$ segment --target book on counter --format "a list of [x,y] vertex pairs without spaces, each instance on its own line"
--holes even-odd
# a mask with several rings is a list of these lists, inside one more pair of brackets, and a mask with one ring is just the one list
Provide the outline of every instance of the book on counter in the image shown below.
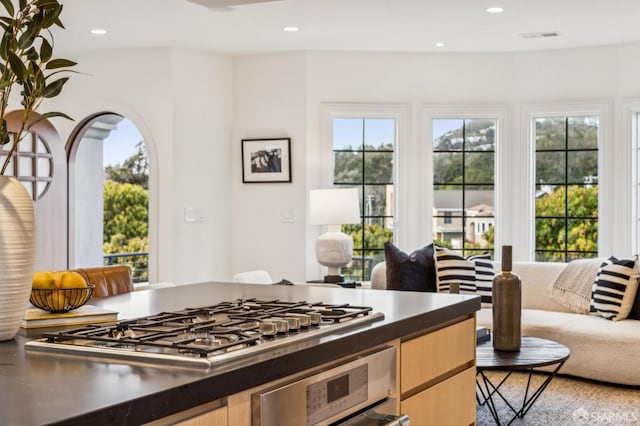
[[490,340],[490,334],[489,330],[485,327],[481,326],[477,326],[476,329],[476,334],[477,344]]
[[21,327],[26,329],[33,328],[50,327],[70,325],[77,325],[97,323],[112,322],[117,321],[118,312],[91,305],[84,305],[76,309],[62,313],[53,313],[37,308],[31,308],[27,309],[21,324]]

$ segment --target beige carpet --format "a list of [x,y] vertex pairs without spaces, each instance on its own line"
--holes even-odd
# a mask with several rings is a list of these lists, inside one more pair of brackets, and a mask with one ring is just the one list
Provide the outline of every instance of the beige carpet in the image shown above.
[[[595,425],[640,425],[640,388],[621,387],[569,377],[557,376],[552,381],[524,417],[515,419],[511,425],[552,426]],[[500,389],[515,408],[521,407],[528,375],[523,373],[514,373]],[[477,426],[496,424],[486,405],[478,406],[477,415]],[[501,422],[506,425],[513,415],[507,406],[498,397],[494,397]],[[547,376],[543,374],[533,374],[531,389],[535,390]],[[505,373],[489,372],[488,375],[495,384]]]

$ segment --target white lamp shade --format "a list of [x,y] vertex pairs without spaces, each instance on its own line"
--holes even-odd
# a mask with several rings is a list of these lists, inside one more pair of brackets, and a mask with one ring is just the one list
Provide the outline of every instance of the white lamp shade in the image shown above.
[[310,202],[309,206],[310,216],[310,224],[315,225],[333,225],[352,224],[360,222],[360,213],[358,191],[356,188],[344,188],[340,189],[319,189],[310,191]]

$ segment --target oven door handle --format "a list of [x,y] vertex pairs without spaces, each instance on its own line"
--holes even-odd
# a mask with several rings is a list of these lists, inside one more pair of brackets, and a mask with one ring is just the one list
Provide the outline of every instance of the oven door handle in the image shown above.
[[394,397],[383,401],[362,412],[335,424],[339,426],[368,426],[372,425],[381,426],[406,426],[410,425],[410,419],[408,415],[400,414],[392,414],[395,412],[396,400]]
[[406,426],[410,425],[410,420],[408,416],[406,415],[400,415],[398,418],[386,424],[386,426]]
[[410,426],[410,418],[406,415],[393,415],[376,413],[376,412],[372,410],[364,414],[338,424],[340,426],[364,426],[368,425],[385,426]]
[[373,415],[368,416],[368,420],[372,420],[377,421],[378,425],[385,426],[408,426],[410,423],[410,418],[406,415],[399,415],[399,416],[384,414],[378,415],[377,416],[375,412],[371,414]]

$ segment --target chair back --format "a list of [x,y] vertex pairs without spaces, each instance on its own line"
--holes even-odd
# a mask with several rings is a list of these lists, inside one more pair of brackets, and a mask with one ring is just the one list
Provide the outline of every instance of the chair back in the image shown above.
[[93,297],[101,297],[131,292],[134,290],[131,268],[126,265],[111,265],[102,267],[80,268],[72,270],[82,275],[86,282],[95,285]]
[[232,281],[235,283],[240,283],[263,284],[274,284],[268,272],[261,270],[253,270],[234,274]]

